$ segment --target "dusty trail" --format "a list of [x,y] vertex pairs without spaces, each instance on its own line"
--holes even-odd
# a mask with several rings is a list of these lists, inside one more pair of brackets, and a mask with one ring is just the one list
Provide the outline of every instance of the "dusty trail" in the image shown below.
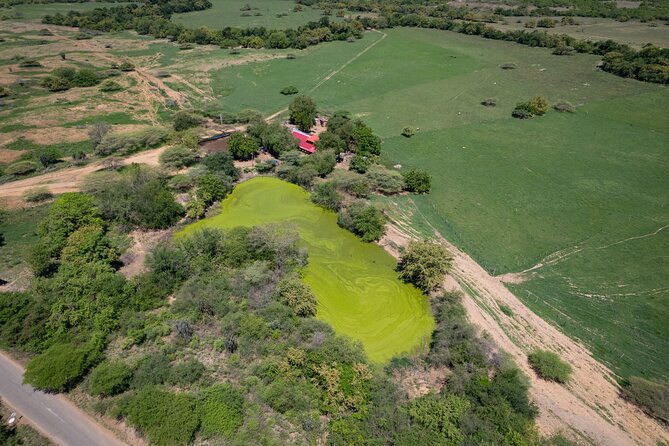
[[[84,178],[92,172],[103,169],[102,161],[98,161],[82,167],[68,168],[21,180],[3,184],[0,185],[0,204],[9,208],[19,207],[23,202],[22,196],[26,191],[42,186],[46,187],[54,194],[78,191]],[[160,155],[167,147],[155,149],[138,153],[120,161],[123,164],[129,164],[133,163],[153,165],[158,165]]]
[[[449,248],[453,255],[452,279],[447,280],[446,286],[459,288],[465,292],[463,303],[472,322],[482,330],[488,332],[500,348],[510,354],[518,365],[530,379],[531,385],[530,394],[541,412],[536,422],[542,434],[550,434],[561,431],[571,431],[578,436],[586,437],[598,445],[606,446],[619,445],[655,445],[660,441],[669,442],[669,431],[636,407],[620,399],[614,373],[594,359],[586,347],[567,336],[532,312],[512,293],[506,288],[501,280],[492,276],[465,253],[436,233],[441,242]],[[573,371],[570,381],[566,386],[538,379],[527,363],[527,354],[537,348],[552,350],[572,365]],[[405,245],[411,238],[399,224],[391,227],[381,244],[392,254],[397,256],[396,246]],[[513,317],[507,316],[499,309],[502,303],[513,310]]]

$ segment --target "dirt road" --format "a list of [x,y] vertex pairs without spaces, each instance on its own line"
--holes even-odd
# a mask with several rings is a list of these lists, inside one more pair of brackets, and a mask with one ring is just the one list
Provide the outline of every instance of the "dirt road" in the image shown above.
[[39,431],[60,446],[124,446],[125,444],[62,396],[49,394],[34,390],[31,386],[22,384],[23,368],[0,351],[0,395],[21,416]]
[[[21,180],[3,184],[0,185],[0,205],[10,208],[20,207],[24,202],[22,197],[25,192],[38,187],[47,187],[51,193],[58,194],[69,192],[78,191],[84,178],[91,173],[103,168],[101,160],[82,167],[78,167],[68,168]],[[167,147],[145,151],[121,160],[121,164],[128,164],[135,163],[151,165],[158,165],[160,155]]]
[[[466,290],[463,303],[472,322],[491,336],[500,348],[510,354],[516,363],[530,379],[531,384],[530,395],[541,411],[537,423],[542,434],[548,435],[557,432],[571,432],[571,436],[588,438],[596,444],[604,446],[621,445],[655,445],[660,441],[669,442],[669,431],[636,407],[620,398],[614,375],[612,371],[594,359],[586,347],[572,339],[533,313],[512,293],[506,288],[501,280],[490,275],[468,255],[447,241],[437,233],[437,237],[449,248],[453,255],[452,277],[446,286]],[[545,349],[556,352],[573,367],[572,377],[567,385],[561,385],[539,379],[527,364],[527,354],[537,348]],[[404,246],[411,239],[402,226],[392,226],[382,244],[391,254],[398,255],[395,246]],[[510,307],[514,315],[508,316],[499,309],[502,304]]]

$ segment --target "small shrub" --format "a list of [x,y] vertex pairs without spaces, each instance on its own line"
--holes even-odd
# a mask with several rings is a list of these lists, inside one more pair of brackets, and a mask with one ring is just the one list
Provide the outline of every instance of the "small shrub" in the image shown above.
[[561,383],[566,383],[569,379],[572,369],[570,365],[562,360],[557,354],[549,351],[542,350],[538,350],[528,355],[528,361],[539,377],[544,379]]
[[532,117],[532,114],[526,110],[518,108],[517,108],[512,111],[512,117],[519,119],[528,119]]
[[170,178],[168,182],[168,186],[175,191],[180,192],[185,192],[192,188],[194,184],[194,180],[191,176],[184,174],[178,174]]
[[5,174],[10,175],[14,175],[19,176],[28,174],[34,172],[37,168],[37,164],[32,161],[20,161],[8,166],[5,170]]
[[179,169],[190,166],[197,161],[197,154],[193,151],[187,148],[179,146],[171,147],[165,150],[159,157],[160,163],[168,167]]
[[372,188],[380,193],[389,195],[401,192],[404,188],[404,180],[402,176],[398,171],[386,169],[386,168],[380,165],[372,165],[368,170],[365,175],[369,181]]
[[120,70],[126,72],[134,71],[135,67],[131,62],[127,61],[124,61],[119,67]]
[[554,109],[559,112],[575,113],[575,108],[570,102],[566,101],[560,101],[554,105]]
[[189,444],[192,440],[199,423],[199,418],[196,409],[196,401],[194,397],[184,393],[176,394],[160,390],[154,387],[145,387],[129,398],[121,408],[120,412],[127,417],[127,421],[132,425],[140,429],[150,442],[159,446],[179,446]]
[[126,364],[120,361],[105,361],[96,367],[91,374],[89,390],[90,394],[94,396],[113,396],[123,392],[128,388],[132,372]]
[[50,91],[52,92],[56,92],[68,90],[72,86],[70,81],[64,78],[53,76],[49,76],[42,81],[42,85]]
[[506,315],[506,316],[511,317],[514,315],[513,311],[508,305],[502,304],[498,304],[501,312]]
[[316,312],[317,301],[311,289],[307,284],[303,282],[299,276],[292,274],[281,281],[277,287],[276,294],[276,299],[293,309],[296,315],[304,317],[310,316],[314,316]]
[[413,169],[403,174],[405,186],[405,190],[416,193],[424,194],[430,192],[432,179],[428,172],[415,169]]
[[409,138],[415,135],[415,129],[412,127],[406,127],[402,130],[401,134],[406,137]]
[[43,186],[45,187],[40,187],[29,190],[24,193],[23,197],[25,201],[33,203],[45,201],[49,199],[53,198],[53,194],[49,191],[47,187]]
[[361,238],[363,241],[370,242],[378,240],[384,235],[386,219],[382,212],[375,206],[361,202],[357,202],[352,204],[346,209],[339,211],[338,222],[340,226],[349,230]]
[[173,365],[171,368],[167,382],[172,385],[186,386],[194,383],[201,378],[205,371],[204,365],[196,359],[192,359],[187,361]]
[[548,110],[549,104],[547,100],[542,96],[534,96],[527,102],[528,110],[534,115],[540,116],[544,114]]
[[76,87],[88,87],[96,85],[99,83],[99,79],[97,75],[93,70],[87,69],[82,69],[77,72],[72,81],[72,85]]
[[489,98],[482,101],[481,104],[487,107],[495,107],[497,104],[497,100],[493,98]]
[[185,130],[199,126],[202,122],[202,118],[194,113],[189,111],[180,111],[175,115],[174,126],[174,130],[181,131]]
[[216,384],[203,392],[201,399],[198,405],[198,410],[201,420],[201,430],[203,435],[207,437],[219,435],[222,435],[228,438],[233,438],[234,434],[243,423],[244,402],[244,398],[241,392],[226,384]]
[[81,378],[85,371],[87,366],[86,361],[87,354],[85,350],[75,347],[70,344],[56,344],[44,352],[33,358],[28,364],[24,376],[24,382],[29,384],[38,389],[51,392],[61,392],[69,389]]
[[501,65],[500,68],[506,70],[514,69],[516,68],[516,64],[514,63],[505,63]]
[[122,86],[117,82],[113,80],[109,79],[106,79],[106,80],[102,82],[99,88],[100,91],[105,92],[114,92],[122,90]]
[[280,93],[284,95],[291,95],[296,94],[299,92],[297,88],[293,86],[289,86],[284,88],[283,88]]
[[337,191],[334,182],[327,182],[315,185],[310,197],[312,202],[322,207],[337,212],[341,206],[342,199]]

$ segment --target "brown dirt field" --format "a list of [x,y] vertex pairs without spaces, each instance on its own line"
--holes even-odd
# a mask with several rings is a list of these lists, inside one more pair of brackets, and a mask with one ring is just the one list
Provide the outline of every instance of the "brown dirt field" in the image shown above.
[[[531,384],[530,395],[541,411],[536,423],[542,435],[551,435],[558,432],[570,432],[570,436],[585,437],[598,445],[653,445],[659,442],[669,442],[669,430],[643,413],[640,409],[620,398],[614,373],[594,359],[588,349],[533,313],[514,295],[506,288],[501,280],[490,275],[470,257],[435,232],[435,236],[453,253],[452,277],[445,281],[445,287],[462,291],[464,287],[473,292],[466,292],[463,302],[471,321],[482,331],[488,333],[500,348],[510,354],[516,363],[529,378]],[[557,353],[574,367],[569,384],[563,385],[539,379],[528,364],[527,353],[539,348],[549,350]],[[411,238],[400,225],[391,224],[386,235],[379,243],[397,258],[399,253],[397,247],[406,245]],[[500,303],[512,308],[513,317],[506,316],[499,308]]]
[[[78,191],[85,177],[91,173],[102,169],[102,161],[98,161],[83,167],[69,168],[64,169],[42,175],[0,185],[0,204],[8,208],[13,208],[20,207],[25,204],[22,197],[26,191],[39,187],[45,187],[54,194]],[[159,164],[159,156],[167,147],[160,148],[139,153],[122,160],[123,164],[137,163],[151,165],[155,166]]]
[[14,150],[4,149],[0,148],[0,163],[4,163],[8,164],[11,163],[20,157],[23,154],[27,151],[19,150]]

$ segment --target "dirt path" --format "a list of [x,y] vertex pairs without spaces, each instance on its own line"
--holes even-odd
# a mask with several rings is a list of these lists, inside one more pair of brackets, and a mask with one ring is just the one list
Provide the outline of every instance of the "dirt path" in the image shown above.
[[[46,187],[54,194],[58,194],[69,192],[78,191],[84,178],[91,173],[103,168],[102,161],[98,161],[82,167],[68,168],[21,180],[3,184],[0,185],[0,204],[9,208],[20,207],[23,203],[23,194],[27,191],[39,187]],[[158,165],[160,155],[167,147],[163,147],[157,149],[141,152],[137,154],[121,160],[121,163],[126,164],[134,163],[152,165]]]
[[[536,423],[541,433],[547,435],[557,432],[572,432],[572,436],[586,437],[598,445],[655,445],[660,441],[669,442],[669,431],[636,407],[620,399],[614,373],[594,359],[586,347],[567,336],[532,312],[514,295],[506,288],[500,279],[492,276],[465,253],[436,233],[441,242],[449,248],[453,254],[452,279],[447,280],[446,286],[465,291],[464,305],[471,321],[483,331],[488,332],[501,349],[510,354],[518,365],[530,379],[531,384],[530,395],[541,411]],[[552,350],[572,365],[573,371],[569,384],[565,386],[538,379],[527,363],[527,353],[537,348]],[[397,246],[404,246],[411,239],[401,225],[391,226],[381,244],[392,254],[397,256]],[[514,313],[510,318],[500,310],[500,304],[508,306]]]

